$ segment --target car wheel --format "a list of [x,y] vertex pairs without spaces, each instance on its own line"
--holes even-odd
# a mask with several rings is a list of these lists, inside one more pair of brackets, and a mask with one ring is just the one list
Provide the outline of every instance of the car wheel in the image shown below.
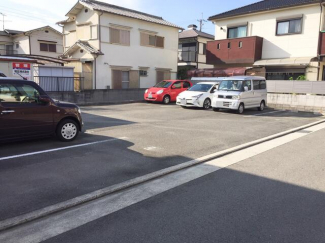
[[211,105],[211,103],[210,99],[205,99],[204,103],[203,104],[203,108],[206,109],[210,109]]
[[244,104],[240,104],[238,108],[238,112],[239,114],[243,114],[245,109],[244,106]]
[[218,108],[213,108],[213,111],[217,112],[221,110]]
[[59,139],[60,140],[64,142],[68,142],[72,141],[78,136],[79,132],[79,128],[78,124],[74,121],[70,119],[65,119],[58,125],[57,129],[56,134]]
[[264,111],[265,107],[265,103],[263,100],[260,105],[260,107],[258,107],[259,112],[260,111]]
[[167,94],[163,99],[163,103],[165,104],[169,104],[170,102],[170,98]]

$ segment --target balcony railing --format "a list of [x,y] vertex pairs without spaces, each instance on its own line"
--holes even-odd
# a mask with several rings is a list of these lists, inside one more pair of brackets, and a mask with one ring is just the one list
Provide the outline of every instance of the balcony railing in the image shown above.
[[10,50],[4,49],[0,49],[0,55],[17,55],[18,53],[18,51],[16,50]]
[[194,51],[179,51],[178,54],[178,61],[181,62],[197,62],[197,53]]
[[226,39],[213,41],[208,42],[207,47],[207,64],[252,64],[256,61],[261,59],[262,55],[263,42],[263,38],[255,36],[249,37],[230,39]]

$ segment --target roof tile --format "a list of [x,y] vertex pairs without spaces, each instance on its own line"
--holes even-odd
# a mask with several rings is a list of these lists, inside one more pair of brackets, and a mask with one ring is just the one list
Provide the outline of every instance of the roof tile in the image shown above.
[[229,17],[233,17],[239,15],[243,15],[252,13],[265,11],[283,8],[291,7],[301,5],[317,3],[323,2],[323,0],[264,0],[248,5],[235,9],[222,13],[212,16],[208,19],[211,20],[220,19]]

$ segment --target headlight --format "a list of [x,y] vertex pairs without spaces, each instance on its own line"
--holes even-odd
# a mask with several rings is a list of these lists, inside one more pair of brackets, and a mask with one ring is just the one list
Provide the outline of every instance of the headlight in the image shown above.
[[148,93],[148,89],[144,92],[147,93]]
[[240,98],[240,96],[236,95],[232,96],[232,99],[235,100],[239,100]]
[[197,100],[204,94],[199,94],[201,95],[199,95],[191,97]]
[[157,93],[157,95],[159,95],[163,93],[165,91],[163,90],[159,90]]

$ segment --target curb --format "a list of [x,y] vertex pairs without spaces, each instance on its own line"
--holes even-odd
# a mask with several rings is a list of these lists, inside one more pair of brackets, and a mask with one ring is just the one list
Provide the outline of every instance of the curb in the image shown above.
[[283,132],[260,139],[241,145],[228,149],[212,154],[193,160],[174,166],[155,172],[115,185],[84,195],[71,199],[67,201],[50,206],[19,216],[1,221],[0,224],[0,231],[1,231],[27,223],[50,215],[97,199],[122,190],[126,189],[175,172],[200,164],[204,163],[211,160],[219,158],[224,156],[259,144],[294,133],[301,130],[318,125],[325,122],[325,119],[312,123]]

